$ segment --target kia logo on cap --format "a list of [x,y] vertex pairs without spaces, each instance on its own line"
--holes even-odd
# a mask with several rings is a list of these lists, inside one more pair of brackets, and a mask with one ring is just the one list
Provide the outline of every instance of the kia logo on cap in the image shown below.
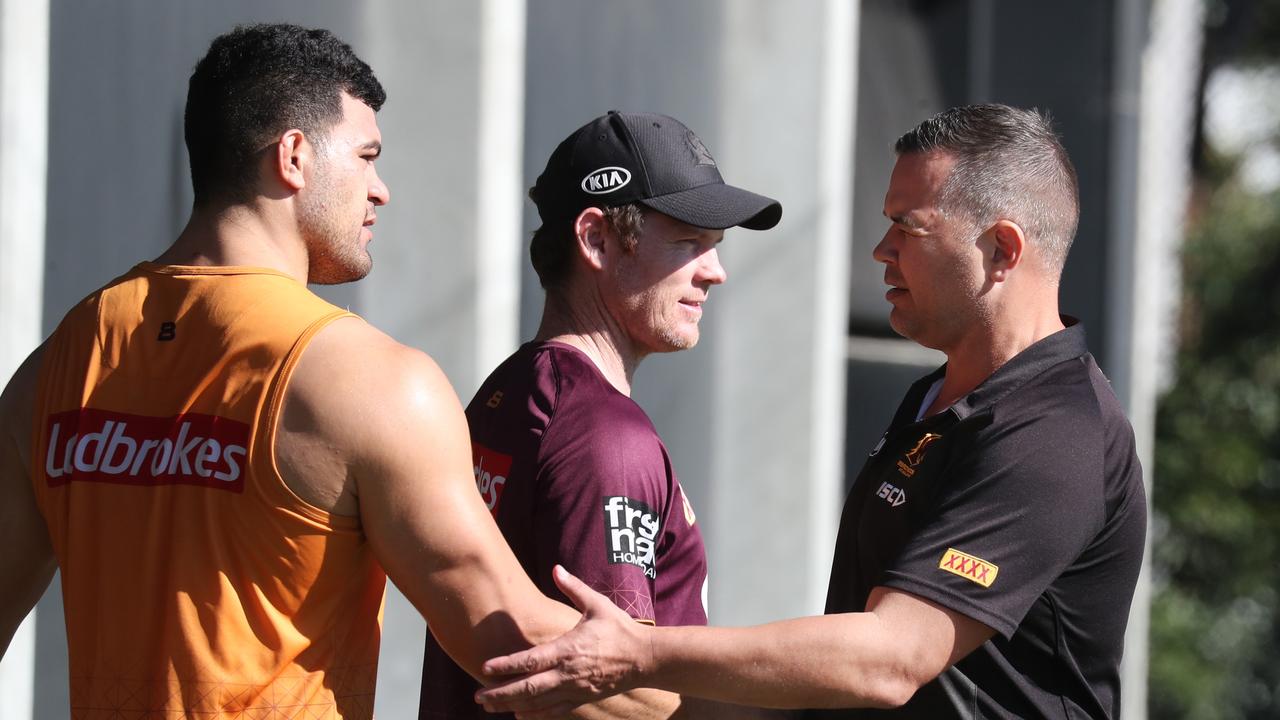
[[615,166],[601,168],[590,173],[581,181],[581,188],[584,192],[595,195],[611,193],[627,185],[631,179],[631,172],[624,168]]

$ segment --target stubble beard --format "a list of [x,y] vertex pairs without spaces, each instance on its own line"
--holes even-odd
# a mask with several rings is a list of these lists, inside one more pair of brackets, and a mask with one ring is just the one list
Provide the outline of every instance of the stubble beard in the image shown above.
[[662,348],[657,352],[676,352],[693,348],[698,343],[700,332],[695,329],[691,336],[687,333],[679,333],[670,325],[664,325],[658,330],[658,335],[662,343]]
[[687,321],[677,318],[659,316],[653,324],[652,333],[658,339],[657,347],[653,348],[654,352],[668,353],[691,349],[697,344],[700,338],[700,327],[696,321]]
[[696,322],[692,322],[692,328],[686,327],[688,321],[678,315],[684,311],[677,309],[668,309],[667,303],[676,303],[672,299],[664,297],[659,288],[647,288],[634,297],[629,303],[632,315],[638,322],[631,334],[631,344],[644,355],[676,352],[694,347],[699,339],[700,331]]
[[356,237],[345,243],[330,234],[327,240],[319,240],[310,246],[308,282],[325,285],[341,284],[360,280],[367,276],[372,268],[372,259],[367,251],[359,247],[359,237],[357,232]]
[[890,313],[889,320],[890,326],[897,334],[922,346],[944,352],[975,328],[990,326],[992,314],[991,309],[978,288],[965,288],[960,298],[947,303],[945,308],[937,308],[926,314],[918,307],[914,307],[911,314],[895,308]]
[[329,201],[337,196],[323,167],[315,174],[315,188],[300,200],[300,231],[308,252],[308,282],[323,285],[341,284],[364,279],[372,269],[372,258],[366,248],[361,246],[360,235],[364,219],[363,215],[353,227],[333,209]]

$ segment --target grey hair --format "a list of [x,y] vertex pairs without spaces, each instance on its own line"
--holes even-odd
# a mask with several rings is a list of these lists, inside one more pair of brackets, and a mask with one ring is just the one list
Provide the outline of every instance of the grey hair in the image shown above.
[[896,154],[943,152],[955,158],[955,166],[941,189],[940,210],[949,215],[961,215],[983,229],[1001,218],[1018,223],[1038,250],[1046,269],[1060,275],[1077,229],[1079,214],[1079,192],[1076,172],[1046,113],[995,104],[954,107],[930,118],[896,140]]

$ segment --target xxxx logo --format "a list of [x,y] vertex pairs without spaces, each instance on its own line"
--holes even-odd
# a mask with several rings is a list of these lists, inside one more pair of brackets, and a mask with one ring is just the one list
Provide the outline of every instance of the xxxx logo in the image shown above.
[[931,444],[940,439],[941,435],[933,433],[927,433],[922,436],[914,447],[906,453],[897,463],[898,471],[905,477],[910,477],[914,475],[916,467],[923,461],[926,450]]
[[994,583],[999,571],[998,566],[949,547],[940,561],[939,568],[959,576],[963,577],[984,587],[989,587]]

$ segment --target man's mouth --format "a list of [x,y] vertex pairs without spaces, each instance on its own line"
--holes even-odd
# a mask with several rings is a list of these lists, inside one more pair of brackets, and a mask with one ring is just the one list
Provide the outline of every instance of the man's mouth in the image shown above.
[[683,299],[678,302],[691,311],[697,314],[702,314],[702,306],[705,300],[699,300]]

